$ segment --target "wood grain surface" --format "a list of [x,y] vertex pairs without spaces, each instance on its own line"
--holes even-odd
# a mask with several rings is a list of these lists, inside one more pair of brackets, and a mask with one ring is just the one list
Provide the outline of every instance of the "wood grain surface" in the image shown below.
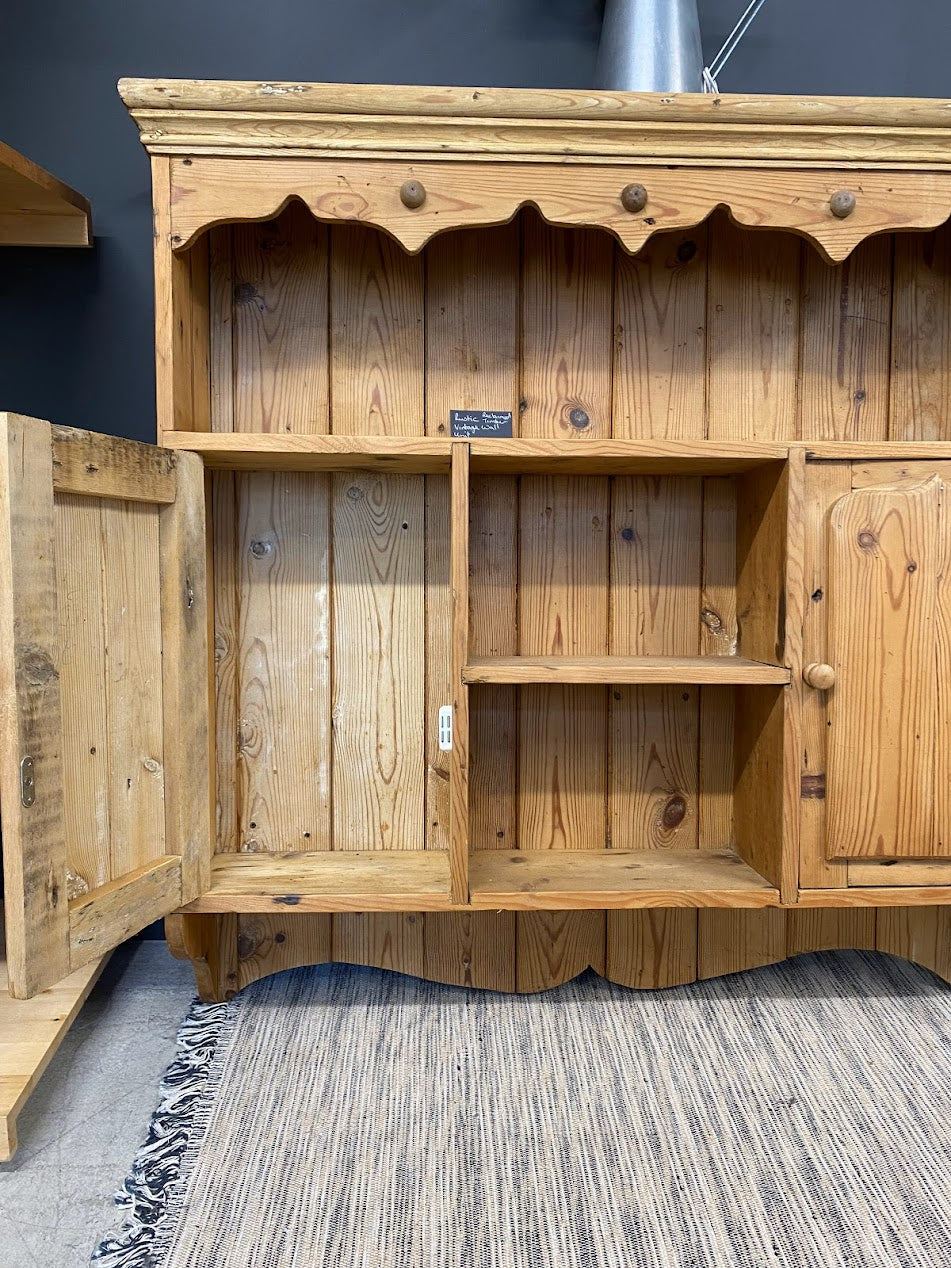
[[[562,164],[513,163],[485,102],[464,103],[437,89],[430,111],[409,89],[376,99],[383,116],[358,123],[346,114],[368,89],[324,89],[346,158],[297,159],[279,127],[268,142],[285,154],[281,189],[257,178],[255,162],[198,155],[188,169],[173,162],[198,185],[214,184],[250,209],[259,187],[269,215],[305,169],[318,215],[292,202],[275,220],[214,230],[211,261],[212,402],[220,429],[259,437],[229,453],[226,441],[196,439],[222,468],[218,541],[236,541],[243,506],[226,468],[243,466],[242,480],[301,479],[300,508],[289,515],[328,535],[330,759],[335,820],[337,768],[349,764],[354,787],[341,803],[371,832],[400,819],[386,797],[386,744],[374,752],[350,732],[392,619],[413,630],[412,702],[375,690],[413,716],[414,849],[444,846],[445,757],[434,748],[431,712],[447,688],[444,521],[449,408],[512,409],[519,442],[474,441],[469,485],[467,663],[497,680],[517,658],[579,657],[596,674],[600,657],[701,658],[714,683],[475,682],[472,689],[469,831],[472,848],[506,857],[536,846],[655,847],[657,855],[723,849],[742,836],[747,865],[786,894],[798,825],[790,819],[789,788],[800,777],[804,906],[827,900],[833,907],[787,916],[775,911],[297,913],[300,924],[258,930],[243,978],[327,953],[448,979],[538,990],[593,964],[616,979],[663,986],[831,945],[870,945],[869,913],[845,904],[892,903],[913,892],[910,878],[943,895],[940,874],[920,880],[927,861],[908,853],[904,885],[856,869],[879,866],[873,858],[837,863],[824,834],[830,767],[824,725],[832,697],[780,684],[725,686],[743,658],[783,668],[834,656],[824,622],[835,586],[825,561],[828,505],[853,489],[890,479],[908,495],[920,450],[876,449],[887,439],[933,446],[933,462],[948,461],[944,300],[951,276],[945,229],[894,237],[868,235],[933,213],[944,188],[918,174],[891,187],[863,179],[852,223],[823,224],[832,182],[851,184],[844,171],[667,173],[646,163],[653,225],[627,225],[623,232],[655,236],[641,255],[629,256],[602,230],[546,223],[533,209],[493,227],[436,236],[416,258],[366,223],[383,223],[416,249],[456,208],[459,173],[466,172],[473,216],[496,215],[483,188],[503,175],[550,198],[547,218],[618,224],[607,147],[583,168],[565,125],[608,101],[536,104],[560,130]],[[255,636],[268,645],[284,599],[235,594],[227,560],[215,562],[222,642],[219,745],[240,692],[232,631],[259,602]],[[368,529],[362,546],[339,489],[381,483],[405,491],[402,522],[422,524],[419,544],[392,552]],[[798,502],[784,488],[774,504],[763,462],[784,460],[786,444],[809,444],[800,550],[784,537]],[[674,189],[692,184],[731,205],[734,222],[720,213],[669,229],[682,210]],[[192,331],[173,355],[192,369],[174,379],[179,423],[196,397],[202,342]],[[199,306],[203,264],[177,242],[168,293]],[[420,213],[399,207],[394,176],[413,161],[385,150],[418,140],[413,176],[428,187]],[[876,154],[903,128],[913,162],[925,105],[876,118]],[[436,135],[484,147],[477,163],[461,163],[462,150],[421,166]],[[889,945],[915,949],[927,941],[920,912],[888,931]],[[933,730],[943,729],[943,614],[928,664],[938,681]],[[861,244],[834,269],[778,224],[815,234],[833,254]],[[300,109],[301,144],[329,147],[327,121]],[[871,106],[823,105],[823,119],[846,129]],[[354,602],[352,579],[377,567],[379,600]],[[721,146],[750,145],[739,103],[726,102],[736,130]],[[834,139],[797,133],[797,163]],[[947,813],[939,794],[930,833],[944,841]],[[770,102],[743,105],[787,130]],[[344,537],[360,556],[337,577]],[[632,127],[660,107],[630,102]],[[735,221],[747,191],[754,234]],[[710,127],[686,102],[684,127]],[[533,130],[541,159],[555,131]],[[212,110],[202,144],[219,145]],[[262,108],[271,119],[287,117],[287,102]],[[358,159],[359,147],[377,144],[376,158]]]
[[854,491],[841,498],[832,509],[829,528],[830,558],[829,645],[837,680],[829,704],[829,852],[832,857],[925,856],[935,853],[934,829],[936,712],[934,684],[936,607],[943,484],[935,477],[910,489],[880,487]]

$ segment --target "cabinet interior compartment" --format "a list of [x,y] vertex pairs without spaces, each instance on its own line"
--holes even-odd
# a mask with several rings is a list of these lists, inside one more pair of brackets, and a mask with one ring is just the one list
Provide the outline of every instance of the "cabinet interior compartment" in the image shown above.
[[438,711],[449,699],[449,477],[369,472],[215,472],[211,478],[214,609],[217,851],[214,888],[257,889],[271,881],[283,894],[295,889],[373,903],[388,894],[405,907],[408,895],[444,895],[448,885],[445,754],[438,747]]
[[[633,905],[636,888],[699,904],[734,885],[753,903],[756,891],[780,884],[783,844],[780,780],[783,754],[784,588],[787,471],[780,462],[732,476],[472,476],[470,523],[469,707],[471,740],[469,823],[472,901],[529,893],[528,905],[568,892],[591,905]],[[768,668],[776,672],[772,683],[759,677]]]
[[[323,225],[293,204],[266,224],[219,225],[184,254],[194,303],[195,339],[207,334],[213,386],[204,433],[196,400],[194,442],[211,469],[215,611],[217,838],[212,890],[199,909],[229,911],[276,895],[307,910],[445,907],[466,892],[464,868],[484,850],[480,813],[491,819],[531,814],[521,755],[480,745],[493,701],[514,700],[498,718],[499,737],[516,736],[537,716],[537,759],[556,782],[567,774],[550,761],[560,734],[600,732],[586,761],[599,770],[601,829],[589,831],[573,813],[544,849],[633,850],[712,850],[753,865],[749,886],[778,887],[784,846],[779,801],[764,773],[782,768],[783,687],[789,682],[783,625],[787,471],[782,445],[703,438],[703,366],[691,356],[683,368],[683,419],[664,440],[640,439],[633,414],[637,370],[613,345],[611,316],[632,323],[641,280],[661,272],[695,304],[702,298],[695,272],[706,272],[707,227],[657,243],[657,255],[634,260],[597,230],[552,229],[526,210],[511,225],[447,233],[414,257],[366,225]],[[450,504],[450,407],[512,407],[515,439],[471,446],[470,509]],[[469,629],[460,674],[471,715],[471,773],[438,747],[438,710],[458,697],[450,641],[461,620]],[[454,612],[449,574],[451,541],[465,539],[469,608]],[[612,824],[611,800],[638,805],[644,831]],[[573,376],[597,365],[596,390],[571,409]],[[758,799],[771,831],[746,831]],[[626,766],[622,789],[609,793],[607,772]],[[551,340],[579,359],[567,373]],[[511,824],[492,830],[492,844],[517,836]],[[466,773],[472,776],[471,812],[464,810]],[[711,791],[701,797],[700,758]],[[463,813],[452,820],[453,789]]]

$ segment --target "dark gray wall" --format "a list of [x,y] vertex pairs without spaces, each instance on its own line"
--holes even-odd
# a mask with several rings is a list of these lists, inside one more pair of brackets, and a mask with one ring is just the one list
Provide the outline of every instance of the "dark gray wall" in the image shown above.
[[[93,203],[96,246],[92,252],[1,250],[0,259],[0,407],[146,440],[154,437],[149,169],[135,130],[114,90],[121,75],[216,78],[583,87],[591,84],[600,20],[600,0],[310,0],[98,0],[85,4],[56,0],[45,4],[8,6],[0,39],[0,137],[85,193]],[[719,82],[723,91],[951,96],[951,6],[938,0],[770,0]],[[707,53],[710,57],[745,4],[742,0],[699,0]]]

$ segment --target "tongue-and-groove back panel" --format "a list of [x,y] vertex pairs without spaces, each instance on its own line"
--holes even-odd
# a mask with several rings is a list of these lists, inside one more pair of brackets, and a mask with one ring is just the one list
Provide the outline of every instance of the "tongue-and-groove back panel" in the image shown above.
[[[516,434],[528,436],[807,439],[943,438],[949,394],[950,231],[869,239],[835,269],[794,235],[739,230],[720,214],[695,230],[663,235],[633,258],[598,231],[552,229],[527,210],[510,225],[445,234],[413,258],[372,228],[319,225],[298,205],[273,222],[223,227],[210,233],[213,429],[445,435],[450,407],[512,409]],[[442,477],[215,476],[219,793],[219,848],[324,848],[344,822],[361,824],[383,843],[382,822],[441,848],[446,768],[435,742],[434,710],[448,692],[446,546],[447,495]],[[604,612],[593,602],[576,621],[578,650],[651,653],[662,635],[696,652],[728,654],[737,639],[733,481],[660,480],[524,481],[472,478],[472,650],[484,655],[550,650],[571,620],[551,589],[537,607],[524,586],[536,565],[612,578]],[[577,822],[578,805],[518,798],[535,771],[563,769],[565,744],[584,745],[584,785],[597,784],[611,834],[637,825],[658,842],[721,843],[731,831],[733,691],[628,688],[605,692],[599,720],[585,709],[591,732],[566,737],[527,690],[486,686],[472,689],[471,831],[480,848],[510,848],[527,829]],[[327,916],[332,952],[408,968],[450,957],[458,975],[489,985],[547,985],[592,963],[624,979],[631,944],[664,946],[638,980],[668,982],[717,971],[716,913],[682,912],[499,916]],[[345,706],[348,662],[358,682],[381,657],[386,614],[365,612],[334,591],[335,529],[376,499],[414,527],[367,539],[367,559],[397,578],[409,628],[425,631],[427,660],[396,646],[392,695],[421,706],[419,733],[403,737],[400,779],[406,798],[386,784],[387,754],[367,783],[369,740],[338,715],[341,749],[354,759],[342,775],[320,767],[334,747],[334,705]],[[737,956],[756,963],[781,941],[782,912],[744,913]],[[835,879],[837,865],[822,863],[825,803],[813,799],[804,814],[803,869]],[[583,499],[589,528],[563,550],[538,527],[567,500]],[[824,771],[824,725],[818,700],[803,699],[804,761]],[[295,527],[283,562],[251,553],[250,525],[260,541],[293,511]],[[659,558],[653,524],[677,523],[677,554]],[[807,593],[823,592],[825,562],[807,550]],[[638,786],[622,787],[617,771],[640,761]],[[821,625],[822,598],[809,605],[806,638]],[[694,579],[678,588],[661,583],[664,570]],[[253,580],[284,569],[281,588]],[[257,681],[254,657],[275,667]],[[630,585],[647,562],[652,583]],[[275,776],[266,753],[283,753]]]

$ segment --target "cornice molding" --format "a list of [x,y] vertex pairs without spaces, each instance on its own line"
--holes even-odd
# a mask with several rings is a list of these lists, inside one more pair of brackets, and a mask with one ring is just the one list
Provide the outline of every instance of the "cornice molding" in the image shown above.
[[119,92],[138,124],[143,143],[152,154],[225,154],[269,157],[343,153],[479,159],[491,161],[633,162],[752,166],[823,166],[847,169],[951,167],[951,101],[922,99],[618,93],[559,90],[381,86],[123,79]]

